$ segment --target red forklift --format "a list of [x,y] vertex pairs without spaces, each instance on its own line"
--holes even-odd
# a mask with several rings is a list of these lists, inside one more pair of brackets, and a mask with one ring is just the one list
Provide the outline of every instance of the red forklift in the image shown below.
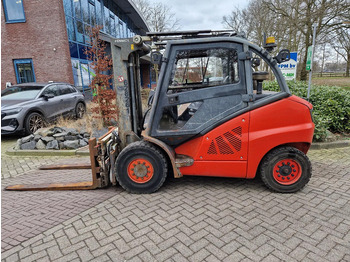
[[[161,187],[168,175],[178,178],[187,175],[254,179],[259,174],[268,188],[276,192],[287,193],[295,192],[303,188],[308,182],[311,176],[311,163],[306,155],[311,145],[314,129],[312,117],[312,105],[303,99],[291,94],[280,70],[278,64],[289,60],[290,52],[284,48],[275,56],[270,55],[276,46],[273,38],[267,38],[263,47],[259,47],[246,39],[243,34],[238,34],[228,31],[217,31],[204,30],[160,33],[149,33],[145,36],[137,36],[127,39],[113,39],[105,35],[102,39],[110,43],[118,110],[117,127],[110,128],[109,132],[98,139],[90,139],[89,143],[92,175],[93,181],[65,184],[25,185],[8,186],[6,190],[59,190],[92,189],[120,184],[127,192],[141,194],[155,192]],[[159,77],[156,89],[150,95],[147,112],[143,112],[141,99],[139,66],[141,57],[149,54],[152,62],[159,68]],[[275,92],[264,90],[263,81],[271,79],[277,81],[280,90]],[[73,166],[49,166],[42,169],[77,168]]]

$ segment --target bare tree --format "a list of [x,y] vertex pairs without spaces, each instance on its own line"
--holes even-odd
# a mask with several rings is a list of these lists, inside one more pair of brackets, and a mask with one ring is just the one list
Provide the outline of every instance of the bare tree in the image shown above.
[[[278,48],[282,46],[296,51],[299,45],[300,39],[299,35],[294,27],[288,27],[288,21],[281,19],[279,15],[269,10],[265,4],[264,0],[250,0],[247,7],[243,9],[235,8],[230,15],[223,17],[222,23],[226,28],[230,28],[237,32],[245,31],[248,39],[254,41],[259,45],[263,45],[263,36],[265,32],[268,35],[276,37],[278,46]],[[291,37],[286,37],[286,33],[290,36]]]
[[[263,38],[263,33],[276,36],[278,48],[284,47],[304,55],[300,66],[301,70],[300,77],[301,80],[306,80],[307,75],[306,66],[306,50],[312,43],[312,25],[316,23],[317,29],[316,33],[317,37],[317,44],[323,44],[327,42],[335,42],[333,37],[331,41],[326,38],[341,28],[343,20],[349,20],[350,0],[250,0],[247,7],[241,10],[236,8],[232,11],[230,15],[223,17],[223,25],[237,31],[245,31],[249,39],[261,45]],[[338,42],[346,45],[350,41],[346,38]],[[344,55],[344,46],[338,46],[338,50]],[[345,34],[341,33],[339,36]]]
[[[317,38],[321,40],[332,32],[341,27],[341,18],[348,16],[350,7],[350,2],[347,0],[264,0],[266,7],[272,12],[279,16],[280,18],[289,22],[289,27],[294,28],[303,35],[303,51],[312,44],[312,28],[313,24],[316,24],[317,28],[316,32]],[[307,77],[306,64],[307,56],[305,51],[304,54],[301,66],[301,72],[300,79],[305,81]]]
[[160,2],[151,3],[147,0],[133,0],[136,6],[140,11],[145,18],[149,26],[151,31],[156,32],[173,31],[179,29],[179,20],[175,17],[175,13],[173,13],[170,7]]
[[332,41],[332,45],[335,50],[346,62],[346,77],[349,77],[350,65],[350,27],[346,28],[341,28],[337,30],[336,30],[334,35],[336,40],[338,40],[336,42]]
[[227,16],[223,16],[222,25],[223,23],[224,27],[231,29],[236,32],[244,32],[247,34],[249,34],[251,32],[247,30],[249,26],[247,18],[245,16],[245,9],[239,9],[237,6],[235,9],[231,11],[231,14]]

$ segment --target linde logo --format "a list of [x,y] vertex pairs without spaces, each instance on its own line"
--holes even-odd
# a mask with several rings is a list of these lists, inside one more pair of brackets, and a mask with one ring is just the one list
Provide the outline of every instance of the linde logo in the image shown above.
[[280,64],[277,66],[281,69],[282,73],[286,80],[295,80],[296,78],[297,60],[297,52],[291,52],[290,55],[290,60],[286,62]]

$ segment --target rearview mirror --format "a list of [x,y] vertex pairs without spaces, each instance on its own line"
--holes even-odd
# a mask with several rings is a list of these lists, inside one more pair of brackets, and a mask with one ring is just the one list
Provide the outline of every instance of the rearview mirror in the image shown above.
[[151,53],[151,62],[154,64],[160,65],[162,61],[162,57],[163,57],[161,53],[159,51],[155,51]]
[[279,64],[283,62],[286,62],[290,60],[290,51],[287,49],[282,49],[278,54],[278,55],[273,58],[276,59]]
[[254,68],[260,66],[261,63],[260,58],[256,57],[255,56],[252,60],[252,65]]

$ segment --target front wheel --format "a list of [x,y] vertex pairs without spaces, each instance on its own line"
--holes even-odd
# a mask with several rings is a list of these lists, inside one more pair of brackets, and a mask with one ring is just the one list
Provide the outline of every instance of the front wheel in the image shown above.
[[123,149],[117,158],[116,163],[116,178],[120,185],[127,191],[131,193],[142,194],[148,194],[157,191],[163,184],[167,176],[167,162],[165,156],[158,148],[147,142],[139,141],[140,142],[135,142]]
[[26,117],[24,125],[26,134],[31,134],[35,133],[38,129],[45,127],[45,125],[46,123],[44,118],[41,114],[34,112],[32,113],[31,113]]
[[261,177],[266,186],[274,191],[282,193],[290,193],[295,192],[300,190],[307,184],[310,179],[312,171],[311,163],[308,158],[304,153],[297,149],[292,147],[280,147],[269,152],[264,158],[260,166],[260,171]]

